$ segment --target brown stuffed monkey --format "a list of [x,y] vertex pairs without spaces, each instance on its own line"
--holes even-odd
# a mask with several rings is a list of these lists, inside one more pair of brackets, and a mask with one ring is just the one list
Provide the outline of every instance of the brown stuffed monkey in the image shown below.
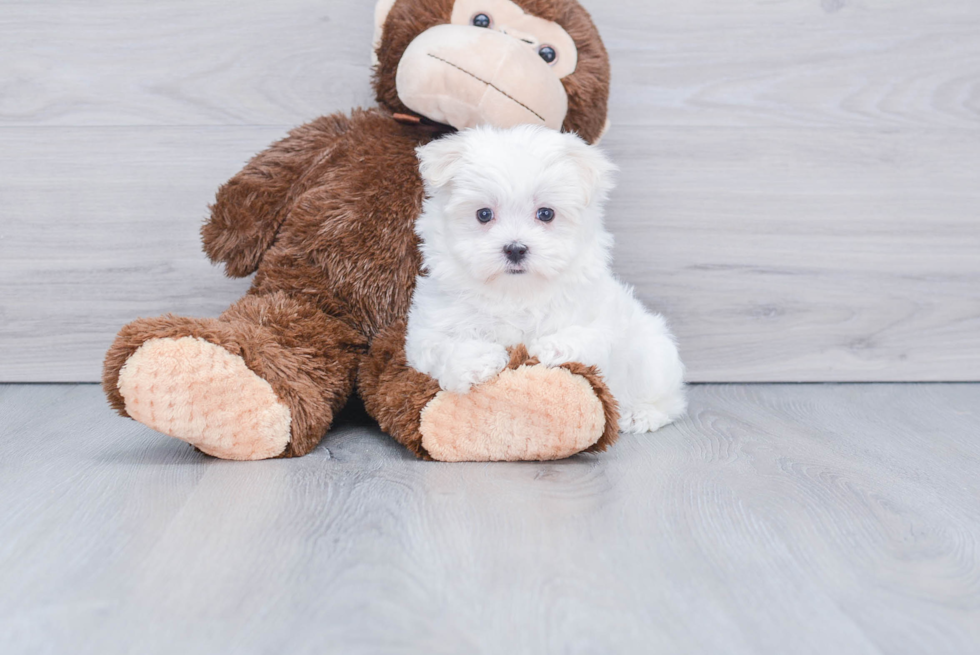
[[112,406],[121,413],[216,457],[243,460],[306,455],[320,442],[336,414],[355,390],[383,429],[419,456],[443,461],[553,459],[607,447],[616,438],[616,405],[596,370],[577,363],[549,369],[529,359],[522,345],[513,349],[511,365],[494,379],[463,395],[441,391],[436,381],[406,366],[403,350],[405,318],[421,262],[413,226],[421,210],[424,191],[414,150],[446,130],[490,123],[503,127],[529,122],[576,132],[589,142],[597,142],[605,127],[609,80],[608,56],[588,13],[574,0],[380,0],[376,12],[374,87],[379,107],[323,117],[300,127],[256,157],[220,189],[202,233],[206,254],[234,277],[256,274],[249,293],[214,320],[168,316],[133,321],[122,329],[104,359],[103,385]]

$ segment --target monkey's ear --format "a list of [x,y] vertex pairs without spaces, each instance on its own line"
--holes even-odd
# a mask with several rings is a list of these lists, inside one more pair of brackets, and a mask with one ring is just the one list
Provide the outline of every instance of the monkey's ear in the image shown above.
[[605,154],[600,148],[588,144],[575,134],[573,139],[569,141],[568,152],[569,159],[574,162],[580,171],[585,192],[585,201],[587,205],[597,202],[604,202],[615,185],[614,174],[618,168]]
[[611,120],[607,117],[603,127],[600,133],[591,143],[595,146],[599,145],[601,141],[605,136],[608,132],[611,126]]
[[396,0],[378,0],[375,7],[374,18],[374,33],[371,56],[373,66],[377,66],[379,62],[377,52],[382,40],[384,24]]
[[416,149],[420,164],[420,173],[427,186],[434,189],[443,187],[449,183],[460,168],[464,153],[464,147],[462,139],[456,133],[442,137]]

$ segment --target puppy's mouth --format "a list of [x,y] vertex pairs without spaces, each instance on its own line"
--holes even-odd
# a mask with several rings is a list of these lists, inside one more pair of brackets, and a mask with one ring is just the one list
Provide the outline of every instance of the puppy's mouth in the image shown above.
[[526,269],[522,267],[509,267],[505,270],[508,275],[521,275],[526,273]]

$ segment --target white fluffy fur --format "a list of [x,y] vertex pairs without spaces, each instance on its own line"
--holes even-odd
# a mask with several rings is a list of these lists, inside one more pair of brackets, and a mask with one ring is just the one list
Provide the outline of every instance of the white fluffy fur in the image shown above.
[[[603,227],[603,206],[611,187],[614,167],[602,153],[575,136],[528,125],[511,129],[477,128],[436,140],[418,151],[427,192],[424,210],[417,223],[427,275],[419,278],[409,315],[406,352],[409,365],[437,379],[443,389],[462,393],[496,375],[508,362],[507,347],[522,343],[547,366],[575,361],[597,366],[621,408],[620,430],[631,432],[655,431],[684,412],[683,368],[674,342],[661,316],[647,311],[633,295],[632,289],[615,278],[609,265],[613,238]],[[503,246],[516,242],[528,246],[527,258],[518,265],[508,262]],[[556,217],[549,224],[536,219],[538,208],[553,208]],[[494,220],[481,225],[475,213],[485,207],[494,210]]]

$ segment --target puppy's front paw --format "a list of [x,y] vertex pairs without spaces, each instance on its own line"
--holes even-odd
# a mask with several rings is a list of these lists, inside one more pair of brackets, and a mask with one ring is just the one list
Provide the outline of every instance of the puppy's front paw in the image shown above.
[[572,344],[566,340],[550,336],[536,340],[528,346],[528,352],[531,356],[536,357],[544,366],[552,367],[578,360],[577,354]]
[[445,371],[438,379],[440,386],[445,390],[458,393],[467,393],[471,387],[490,380],[506,367],[510,358],[506,348],[497,344],[476,342],[461,346],[456,350],[454,361],[448,364]]

